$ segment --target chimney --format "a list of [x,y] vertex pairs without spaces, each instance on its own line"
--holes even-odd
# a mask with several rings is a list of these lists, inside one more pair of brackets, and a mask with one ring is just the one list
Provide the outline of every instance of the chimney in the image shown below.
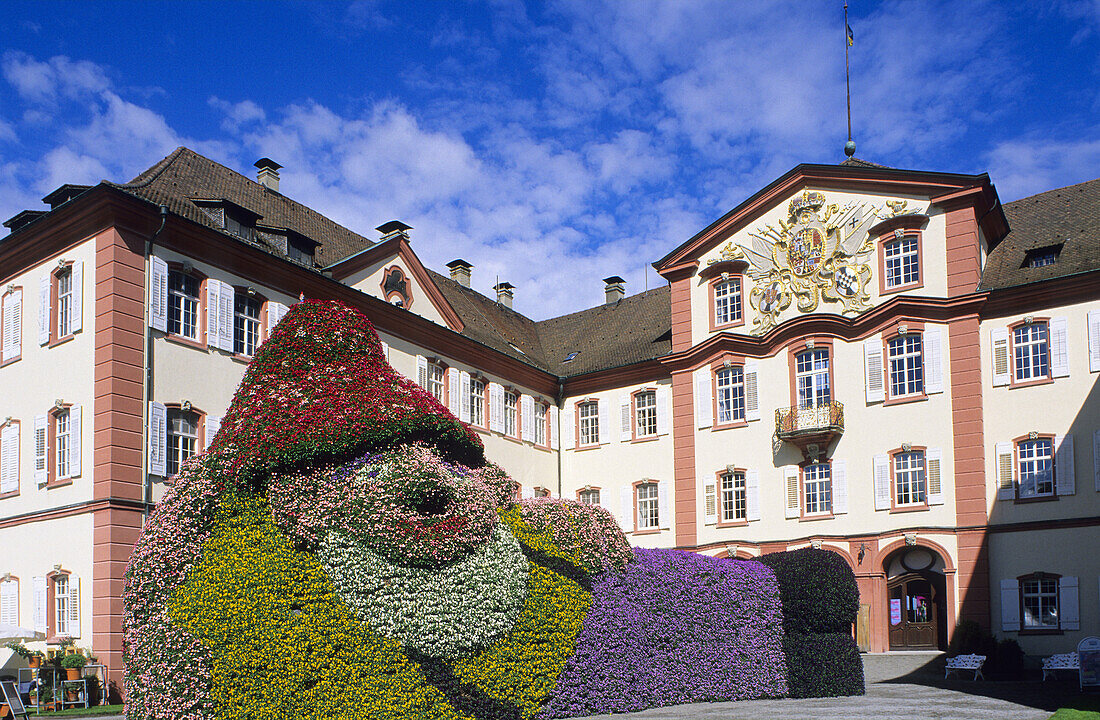
[[282,166],[270,159],[265,157],[257,161],[254,166],[258,168],[257,179],[258,183],[275,192],[279,192],[279,176],[278,171]]
[[408,240],[409,236],[408,230],[413,228],[398,220],[392,220],[380,225],[375,229],[383,234],[380,242],[386,241],[396,237],[402,237]]
[[610,305],[614,304],[622,300],[625,295],[625,280],[618,276],[611,276],[604,279],[605,285],[605,304]]
[[512,309],[513,292],[514,286],[507,282],[502,282],[495,285],[494,288],[497,294],[497,302],[508,308]]
[[473,265],[462,259],[456,259],[446,264],[450,271],[450,276],[452,280],[467,288],[471,287],[471,272]]

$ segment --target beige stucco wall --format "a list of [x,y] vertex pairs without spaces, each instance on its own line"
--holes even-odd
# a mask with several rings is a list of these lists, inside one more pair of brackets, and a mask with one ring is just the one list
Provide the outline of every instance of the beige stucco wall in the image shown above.
[[382,284],[385,270],[395,265],[401,269],[407,280],[411,297],[411,304],[405,309],[438,324],[446,326],[444,318],[415,277],[406,261],[395,254],[377,262],[343,279],[342,282],[362,292],[386,300],[382,291]]

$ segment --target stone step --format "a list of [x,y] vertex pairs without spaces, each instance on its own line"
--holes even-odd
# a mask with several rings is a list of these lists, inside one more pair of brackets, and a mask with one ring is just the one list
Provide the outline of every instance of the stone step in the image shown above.
[[894,651],[882,653],[862,653],[865,677],[867,684],[902,679],[942,677],[944,652],[940,651]]

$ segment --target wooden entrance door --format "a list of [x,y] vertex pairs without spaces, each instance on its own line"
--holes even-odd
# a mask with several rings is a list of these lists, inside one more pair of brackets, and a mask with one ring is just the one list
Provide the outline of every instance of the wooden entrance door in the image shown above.
[[888,585],[888,604],[889,642],[891,650],[902,649],[934,649],[938,648],[937,627],[937,596],[935,584],[927,576],[911,574],[891,580]]

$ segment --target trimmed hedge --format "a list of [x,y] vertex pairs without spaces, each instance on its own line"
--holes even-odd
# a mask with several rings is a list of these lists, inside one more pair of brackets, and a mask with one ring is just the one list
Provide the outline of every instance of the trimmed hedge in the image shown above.
[[763,555],[756,560],[772,569],[779,583],[784,615],[784,629],[788,635],[827,633],[849,633],[858,611],[859,593],[853,572],[841,556],[831,551],[806,548],[797,550]]
[[817,634],[787,635],[783,641],[783,649],[787,659],[789,695],[794,698],[864,695],[865,687],[862,661],[855,641],[849,633],[822,633]]

